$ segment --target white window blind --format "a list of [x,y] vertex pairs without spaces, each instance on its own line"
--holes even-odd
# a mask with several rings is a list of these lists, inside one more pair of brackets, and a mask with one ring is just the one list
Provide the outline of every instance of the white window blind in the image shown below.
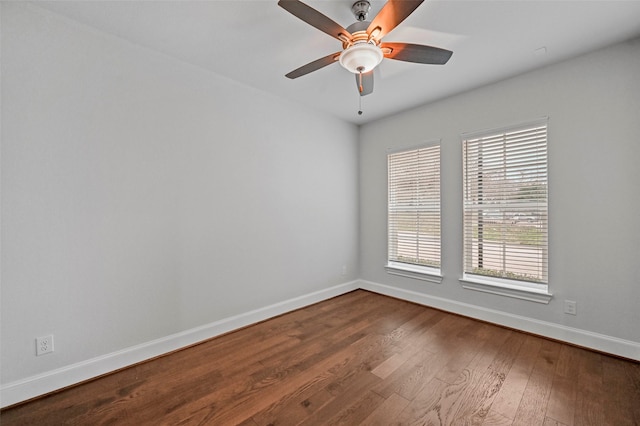
[[388,258],[390,262],[439,268],[441,255],[440,222],[440,146],[436,145],[390,154],[388,156]]
[[548,281],[548,259],[547,150],[547,120],[504,131],[495,131],[476,134],[463,140],[464,177],[464,273],[538,284],[545,288]]

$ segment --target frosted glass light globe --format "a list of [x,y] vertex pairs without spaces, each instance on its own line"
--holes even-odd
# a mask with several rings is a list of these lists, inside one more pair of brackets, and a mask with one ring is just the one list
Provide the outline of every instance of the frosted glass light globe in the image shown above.
[[358,43],[349,47],[342,52],[339,59],[340,64],[349,71],[355,74],[368,72],[375,68],[383,59],[383,54],[380,48],[370,43]]

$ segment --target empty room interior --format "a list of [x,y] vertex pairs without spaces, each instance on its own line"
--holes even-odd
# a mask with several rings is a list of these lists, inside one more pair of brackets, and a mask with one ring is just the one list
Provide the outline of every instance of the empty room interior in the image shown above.
[[304,1],[1,1],[1,321],[1,424],[317,424],[640,424],[640,1]]

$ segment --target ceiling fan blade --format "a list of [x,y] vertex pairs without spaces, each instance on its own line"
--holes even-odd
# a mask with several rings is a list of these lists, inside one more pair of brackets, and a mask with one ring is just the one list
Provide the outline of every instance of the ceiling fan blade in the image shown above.
[[297,17],[310,25],[343,42],[349,41],[352,39],[352,35],[344,28],[339,24],[334,21],[315,9],[297,0],[279,0],[278,5]]
[[393,59],[408,62],[427,64],[442,65],[447,63],[453,53],[452,51],[430,46],[405,43],[382,43],[380,46],[384,54],[385,58]]
[[359,92],[360,96],[365,96],[373,92],[374,84],[374,70],[369,71],[369,72],[361,74],[355,74],[357,87]]
[[388,0],[387,2],[372,21],[367,29],[367,34],[375,39],[375,40],[380,41],[385,35],[391,31],[411,14],[424,0]]
[[341,53],[342,52],[337,52],[332,54],[316,60],[311,62],[296,69],[286,74],[286,78],[294,79],[302,76],[322,68],[333,63],[337,61]]

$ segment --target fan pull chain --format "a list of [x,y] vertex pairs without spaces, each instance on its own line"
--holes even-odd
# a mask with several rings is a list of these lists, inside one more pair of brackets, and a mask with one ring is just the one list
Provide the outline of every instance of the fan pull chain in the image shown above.
[[358,115],[362,115],[363,111],[362,110],[362,95],[363,91],[362,76],[363,67],[358,67],[359,75],[358,81],[359,95],[359,106]]

